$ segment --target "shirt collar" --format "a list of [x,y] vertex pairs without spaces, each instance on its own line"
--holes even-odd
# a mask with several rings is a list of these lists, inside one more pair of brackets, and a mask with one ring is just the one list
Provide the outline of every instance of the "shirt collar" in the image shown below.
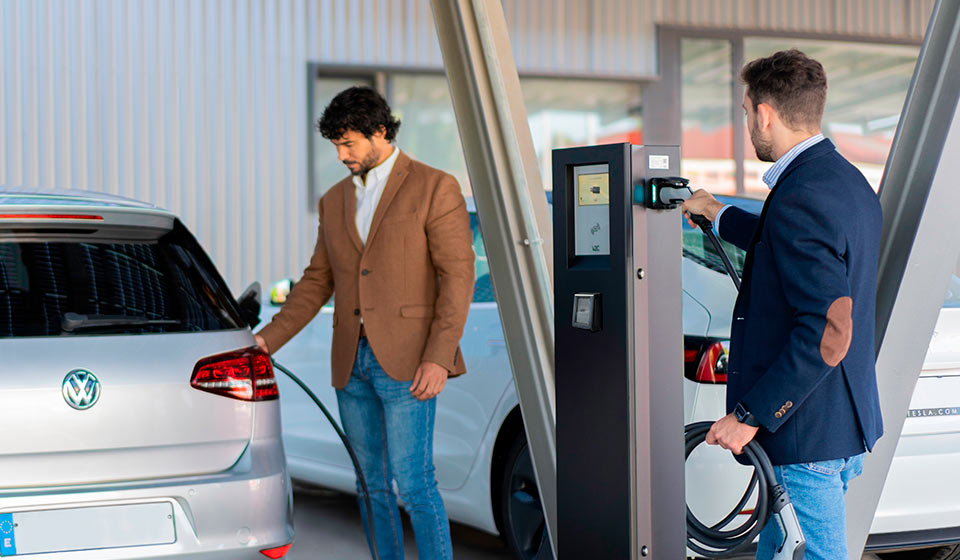
[[797,156],[807,149],[825,139],[821,132],[797,144],[782,156],[763,174],[762,179],[767,186],[771,189],[776,185],[782,173]]
[[392,152],[390,156],[380,164],[367,172],[366,185],[363,179],[358,175],[353,176],[354,185],[360,188],[364,188],[369,185],[374,185],[384,180],[390,173],[398,157],[400,151],[398,147],[392,145]]

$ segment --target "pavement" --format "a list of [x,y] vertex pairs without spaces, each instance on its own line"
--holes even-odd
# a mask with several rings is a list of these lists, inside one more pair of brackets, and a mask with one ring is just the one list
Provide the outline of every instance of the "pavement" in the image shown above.
[[[294,496],[294,518],[296,530],[295,542],[285,560],[363,560],[370,558],[355,497],[331,490],[297,487]],[[457,523],[451,523],[454,558],[458,560],[512,560],[503,542],[497,537]],[[414,536],[407,517],[404,513],[405,558],[412,559],[418,558]]]
[[[336,491],[311,487],[296,487],[294,498],[294,515],[296,530],[295,543],[285,560],[364,560],[371,557],[364,536],[358,507],[355,497]],[[457,523],[451,523],[454,557],[458,560],[513,560],[502,541],[497,537]],[[412,560],[418,558],[414,536],[407,517],[404,513],[405,557]],[[869,554],[863,556],[861,560],[878,560],[876,556]],[[753,556],[741,556],[730,560],[753,560]]]

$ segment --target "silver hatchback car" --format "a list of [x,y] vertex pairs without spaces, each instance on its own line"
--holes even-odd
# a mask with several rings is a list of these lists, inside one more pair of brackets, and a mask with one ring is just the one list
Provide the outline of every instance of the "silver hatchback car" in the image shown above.
[[282,558],[294,539],[292,493],[282,445],[278,393],[269,357],[255,349],[250,327],[259,313],[259,296],[254,289],[236,301],[198,242],[172,213],[129,199],[79,191],[0,190],[0,496],[0,555],[69,560]]

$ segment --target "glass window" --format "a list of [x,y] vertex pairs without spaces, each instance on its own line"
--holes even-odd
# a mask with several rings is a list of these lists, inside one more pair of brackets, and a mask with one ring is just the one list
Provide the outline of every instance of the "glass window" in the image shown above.
[[521,84],[531,132],[545,190],[552,190],[552,176],[551,149],[558,148],[625,142],[642,144],[641,97],[641,85],[637,83],[591,80],[567,80],[540,78],[523,78]]
[[[879,188],[885,162],[890,150],[903,105],[920,49],[914,46],[874,44],[850,42],[772,38],[746,38],[744,44],[745,60],[749,61],[787,48],[797,48],[823,64],[828,80],[827,102],[822,127],[824,134],[835,143],[840,153],[860,169],[875,190]],[[770,164],[759,162],[747,136],[745,179],[747,191],[763,192],[767,189],[760,178]]]
[[681,175],[690,179],[692,184],[700,186],[716,193],[731,194],[736,192],[735,162],[733,149],[732,44],[727,40],[699,39],[683,39],[681,43],[681,60],[682,81],[681,102],[682,150]]
[[[336,183],[350,174],[343,164],[336,158],[334,148],[330,142],[319,134],[316,125],[326,107],[338,93],[352,86],[374,86],[373,76],[365,76],[347,77],[318,74],[312,85],[309,143],[312,155],[311,160],[310,191],[312,195],[312,200],[317,201]],[[311,211],[316,211],[316,204],[311,204]]]
[[454,175],[467,197],[472,193],[446,77],[442,75],[396,74],[391,77],[391,108],[402,122],[397,138],[397,145],[413,158]]
[[475,288],[473,302],[477,303],[490,302],[495,302],[490,273],[489,266],[484,245],[480,231],[478,218],[475,212],[470,212],[470,223],[473,235],[473,248],[476,256],[475,261]]
[[221,278],[189,232],[178,221],[172,231],[153,242],[100,242],[93,239],[81,242],[7,241],[0,243],[0,337],[58,336],[66,332],[70,322],[83,321],[67,315],[73,313],[92,319],[114,320],[113,324],[93,328],[89,323],[72,329],[72,334],[149,333],[222,330],[238,328],[243,326],[235,303]]

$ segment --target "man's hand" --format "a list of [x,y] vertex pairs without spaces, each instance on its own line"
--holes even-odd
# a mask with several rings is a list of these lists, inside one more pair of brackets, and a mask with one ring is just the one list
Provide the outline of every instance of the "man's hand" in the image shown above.
[[723,208],[724,204],[718,201],[709,193],[703,189],[699,189],[686,201],[682,205],[681,207],[691,227],[697,230],[697,227],[689,217],[690,214],[697,214],[705,217],[712,222],[714,222],[719,211]]
[[448,372],[446,368],[435,363],[429,362],[422,362],[417,371],[409,389],[413,396],[420,400],[427,400],[436,396],[442,391],[448,378]]
[[706,443],[712,445],[719,445],[723,448],[729,450],[737,455],[741,454],[744,448],[749,442],[753,440],[759,428],[750,426],[739,422],[732,412],[714,423],[705,438]]
[[256,333],[254,336],[257,344],[260,349],[270,355],[270,351],[263,337]]

